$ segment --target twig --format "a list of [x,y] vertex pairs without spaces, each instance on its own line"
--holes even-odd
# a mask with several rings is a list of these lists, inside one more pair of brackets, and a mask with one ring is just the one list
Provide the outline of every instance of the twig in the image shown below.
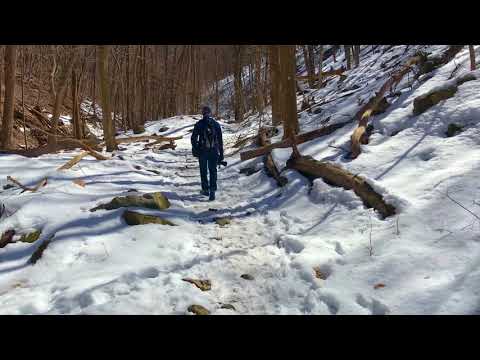
[[7,179],[18,186],[23,189],[23,192],[21,193],[28,191],[35,192],[41,187],[45,186],[47,183],[47,178],[44,179],[39,182],[35,187],[31,188],[27,187],[22,184],[17,180],[10,176],[7,176]]
[[332,145],[328,145],[328,147],[329,147],[342,150],[348,153],[350,151],[346,149],[345,148]]
[[448,189],[446,194],[445,194],[447,198],[462,208],[473,216],[479,220],[480,220],[480,217],[474,213],[470,210],[468,209],[463,205],[454,199],[448,194]]
[[373,252],[372,237],[372,233],[373,227],[371,218],[371,214],[369,214],[370,229],[369,238],[369,253],[370,257],[373,256]]

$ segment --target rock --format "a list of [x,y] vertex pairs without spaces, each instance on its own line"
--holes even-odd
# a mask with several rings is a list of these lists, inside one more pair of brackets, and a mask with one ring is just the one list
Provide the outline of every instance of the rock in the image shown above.
[[7,244],[11,243],[16,232],[12,229],[5,231],[2,235],[0,239],[0,248],[2,248],[6,246]]
[[21,242],[32,243],[38,240],[41,234],[41,230],[36,230],[32,232],[27,234],[22,235],[20,239],[18,240]]
[[454,96],[458,89],[457,85],[448,85],[444,87],[438,88],[440,89],[435,89],[428,93],[420,96],[414,99],[414,105],[413,114],[418,115],[424,112],[441,101],[450,98]]
[[54,235],[49,239],[44,241],[33,253],[29,260],[29,263],[33,265],[34,264],[41,258],[44,252],[53,239]]
[[218,217],[220,218],[215,218],[215,221],[219,226],[223,227],[230,224],[231,222],[231,218],[229,217]]
[[210,313],[206,308],[200,305],[192,305],[188,307],[188,311],[197,315],[209,315]]
[[12,184],[7,184],[3,186],[3,189],[6,190],[13,188],[14,188],[16,187]]
[[183,281],[193,284],[198,288],[203,291],[207,291],[211,290],[211,281],[209,280],[203,280],[187,278],[184,278]]
[[254,278],[252,275],[248,274],[242,274],[240,277],[243,279],[251,281],[255,279]]
[[383,97],[372,113],[372,115],[378,115],[383,113],[387,110],[390,105],[390,103],[385,99],[387,98]]
[[463,127],[457,124],[453,123],[452,123],[450,124],[449,125],[446,134],[447,137],[451,137],[455,136],[455,135],[463,130]]
[[162,133],[167,131],[170,129],[168,128],[170,127],[165,126],[161,127],[158,131],[158,133]]
[[160,192],[156,192],[140,195],[129,195],[122,197],[116,197],[112,199],[110,203],[100,205],[90,210],[92,212],[102,209],[107,210],[112,210],[124,207],[140,207],[158,210],[168,209],[171,205],[167,198]]
[[123,213],[123,217],[127,224],[131,226],[150,224],[156,224],[174,226],[176,225],[168,220],[162,218],[158,216],[151,215],[147,215],[127,210]]
[[236,311],[236,309],[233,305],[229,304],[221,304],[221,309],[226,309],[234,311]]

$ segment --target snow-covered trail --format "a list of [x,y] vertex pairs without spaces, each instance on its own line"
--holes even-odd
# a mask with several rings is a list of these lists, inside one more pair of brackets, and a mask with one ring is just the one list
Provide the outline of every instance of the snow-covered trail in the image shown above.
[[[319,313],[309,302],[309,293],[319,287],[313,276],[307,277],[292,265],[289,250],[281,246],[282,233],[288,234],[292,221],[285,212],[268,212],[276,203],[283,202],[281,191],[264,175],[248,177],[240,175],[235,165],[219,170],[219,189],[216,201],[210,202],[199,194],[200,189],[198,165],[190,150],[189,132],[195,120],[187,116],[184,121],[169,121],[175,128],[165,134],[173,136],[183,135],[176,149],[157,153],[143,149],[143,143],[125,145],[116,155],[116,159],[102,162],[86,159],[73,169],[63,173],[53,170],[72,155],[48,155],[36,161],[19,157],[2,159],[24,163],[24,171],[10,169],[18,178],[35,180],[47,175],[50,183],[37,194],[13,194],[3,198],[8,207],[17,207],[18,211],[3,221],[1,229],[18,228],[28,224],[43,228],[42,240],[55,233],[54,240],[36,266],[27,265],[26,261],[37,245],[14,243],[0,250],[0,312],[23,314],[47,313],[76,314],[128,314],[132,313],[163,314],[184,314],[191,304],[201,304],[215,314]],[[164,214],[180,226],[174,228],[158,225],[129,227],[120,219],[123,210],[88,212],[97,204],[131,190],[142,192],[163,191],[173,205]],[[185,277],[211,280],[212,290],[205,293],[183,281]],[[230,225],[221,227],[214,222],[215,217],[232,217]],[[71,183],[73,179],[81,179],[87,183],[83,189]],[[326,313],[331,313],[335,307],[327,301],[322,305]],[[153,123],[148,130],[154,133],[163,123]],[[221,304],[232,304],[236,311],[221,309]],[[243,274],[253,275],[254,280],[242,279]],[[225,126],[225,138],[228,143],[229,127]]]

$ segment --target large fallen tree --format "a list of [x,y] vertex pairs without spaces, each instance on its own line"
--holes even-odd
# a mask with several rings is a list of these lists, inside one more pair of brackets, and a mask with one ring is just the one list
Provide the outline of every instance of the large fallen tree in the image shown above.
[[[267,174],[275,179],[277,183],[277,185],[281,187],[287,184],[288,181],[286,177],[280,175],[280,173],[276,166],[272,156],[271,152],[268,152],[265,156],[264,160],[264,164]],[[259,132],[258,136],[259,144],[262,146],[267,146],[271,143],[267,136],[267,130],[262,128]]]
[[349,172],[337,165],[329,163],[318,161],[308,156],[302,156],[300,157],[293,157],[288,160],[287,167],[297,170],[302,174],[311,179],[320,178],[327,184],[354,191],[356,195],[360,197],[364,204],[369,208],[373,208],[379,212],[384,219],[395,214],[395,208],[391,205],[385,202],[382,196],[371,187],[366,180]]

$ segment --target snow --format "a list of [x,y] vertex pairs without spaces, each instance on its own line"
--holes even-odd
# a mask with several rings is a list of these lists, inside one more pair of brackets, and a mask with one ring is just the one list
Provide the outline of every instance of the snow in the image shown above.
[[[450,199],[457,201],[480,217],[480,122],[480,79],[460,84],[454,97],[443,101],[418,116],[412,114],[415,98],[468,73],[468,50],[464,50],[452,61],[422,80],[398,84],[402,91],[387,112],[373,118],[374,132],[356,160],[344,156],[355,124],[349,124],[330,135],[299,145],[300,153],[335,163],[362,177],[390,203],[397,208],[397,215],[383,220],[351,191],[333,187],[318,179],[311,183],[297,172],[284,168],[291,149],[275,149],[272,156],[289,183],[281,189],[262,170],[249,176],[238,173],[243,167],[260,164],[261,158],[241,163],[238,154],[230,147],[242,136],[254,134],[259,127],[253,115],[240,125],[222,123],[228,166],[219,170],[219,189],[216,202],[211,203],[201,197],[197,162],[191,155],[189,133],[197,116],[182,116],[146,123],[146,135],[155,133],[163,126],[168,126],[167,136],[184,136],[175,150],[143,150],[144,143],[123,144],[112,160],[100,161],[87,157],[69,171],[55,170],[79,152],[74,151],[32,159],[11,155],[0,154],[0,186],[5,185],[8,174],[29,187],[48,177],[48,185],[33,194],[12,188],[0,191],[0,200],[8,213],[1,218],[0,231],[42,228],[41,238],[33,244],[12,243],[0,250],[0,314],[189,314],[187,308],[194,303],[204,306],[213,314],[480,314],[480,222]],[[361,67],[351,70],[342,85],[335,78],[324,88],[311,93],[323,106],[319,115],[302,112],[301,131],[316,129],[330,115],[332,122],[343,122],[358,110],[358,96],[366,100],[389,76],[379,64],[391,60],[400,64],[419,49],[440,54],[446,46],[396,46],[380,58],[382,46],[377,54],[363,47]],[[179,226],[172,227],[159,225],[127,226],[120,216],[125,209],[90,212],[92,208],[117,196],[125,195],[130,188],[142,193],[161,191],[171,200],[172,207],[163,211],[133,209],[150,214],[160,214]],[[40,243],[56,234],[40,261],[32,266],[26,262]],[[212,280],[212,290],[204,292],[184,281],[185,277]],[[462,132],[450,138],[445,134],[450,122],[464,126]],[[214,224],[214,218],[231,215],[232,223],[224,228]],[[354,85],[361,86],[348,97],[343,91]],[[233,304],[237,311],[221,309],[221,303]],[[85,188],[72,183],[79,179],[86,182]],[[241,279],[242,274],[253,275],[253,281]],[[322,278],[316,278],[314,268],[319,269]],[[161,174],[154,174],[146,169],[157,169]],[[455,77],[449,77],[458,65]],[[273,140],[282,138],[282,130]]]

